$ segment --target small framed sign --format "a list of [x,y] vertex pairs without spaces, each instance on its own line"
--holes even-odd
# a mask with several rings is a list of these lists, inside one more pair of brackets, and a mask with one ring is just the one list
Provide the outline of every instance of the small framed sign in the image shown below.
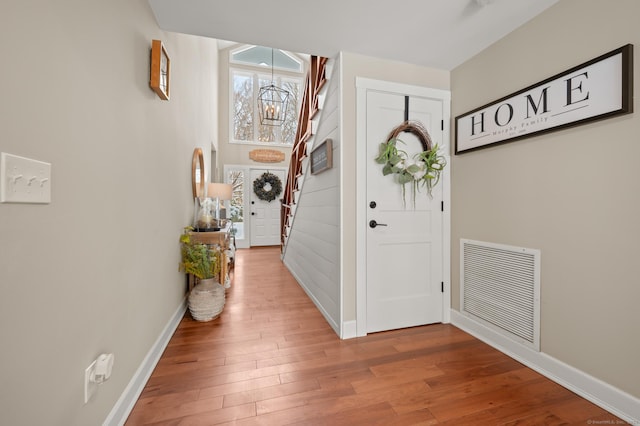
[[458,154],[486,147],[490,145],[518,140],[528,137],[615,116],[633,112],[633,45],[628,44],[617,49],[498,100],[459,116],[455,120],[455,153]]
[[169,100],[170,76],[170,59],[163,43],[159,40],[152,40],[150,75],[150,86],[155,93],[163,100]]
[[310,155],[310,165],[312,174],[317,174],[329,169],[332,168],[332,139],[325,139],[318,147],[314,148]]
[[273,149],[255,149],[249,152],[249,158],[254,161],[262,163],[276,163],[281,162],[285,160],[285,156],[284,152]]

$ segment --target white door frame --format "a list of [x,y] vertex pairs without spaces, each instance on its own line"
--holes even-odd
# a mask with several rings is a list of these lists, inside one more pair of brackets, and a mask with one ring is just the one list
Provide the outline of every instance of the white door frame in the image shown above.
[[356,219],[356,336],[363,336],[367,334],[366,320],[367,316],[366,291],[367,280],[366,273],[367,251],[366,198],[367,190],[366,173],[367,161],[373,161],[366,158],[366,147],[367,91],[372,90],[411,96],[416,96],[436,99],[442,101],[444,106],[443,115],[444,124],[442,153],[449,164],[441,175],[439,185],[443,185],[443,198],[445,207],[443,217],[443,257],[443,277],[444,283],[443,306],[443,323],[449,323],[451,306],[450,263],[451,234],[450,213],[450,133],[449,129],[450,117],[450,92],[448,91],[385,81],[356,77],[356,107],[357,111],[356,128],[356,192],[357,196]]
[[[270,207],[264,207],[269,209],[273,213],[277,208],[278,229],[276,246],[281,244],[280,225],[282,206],[281,200],[284,196],[285,187],[288,173],[288,169],[280,167],[250,167],[249,172],[249,176],[253,179],[252,175],[255,170],[258,173],[272,172],[275,176],[282,172],[282,191],[275,200],[266,204]],[[253,181],[250,179],[250,190],[247,202],[249,203],[249,225],[250,229],[249,238],[249,243],[251,247],[265,246],[264,241],[256,242],[257,237],[253,228],[254,224],[253,219],[259,216],[253,216],[254,207],[253,202],[259,203],[258,198],[254,193],[253,188]],[[269,240],[274,236],[269,233]],[[277,201],[277,205],[274,205],[273,201]]]
[[[284,171],[285,176],[285,180],[288,172],[288,167],[276,166],[270,168],[266,162],[264,167],[258,164],[254,165],[248,165],[226,164],[223,165],[223,175],[222,180],[226,182],[226,179],[229,169],[239,170],[243,170],[245,174],[245,184],[243,201],[244,221],[244,240],[236,240],[236,248],[250,248],[251,232],[250,198],[251,193],[247,191],[253,191],[253,182],[250,181],[251,170],[273,170]],[[279,199],[284,196],[284,193],[286,182],[283,182],[283,193],[277,198]]]

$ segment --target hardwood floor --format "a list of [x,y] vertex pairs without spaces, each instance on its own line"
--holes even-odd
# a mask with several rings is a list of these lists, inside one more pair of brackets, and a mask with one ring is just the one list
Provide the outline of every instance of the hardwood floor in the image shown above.
[[363,338],[340,340],[279,259],[279,247],[238,250],[232,286],[228,291],[225,309],[218,319],[207,323],[194,322],[187,312],[129,417],[126,425],[286,425],[547,425],[600,423],[616,424],[617,418],[453,326],[440,324],[373,334]]

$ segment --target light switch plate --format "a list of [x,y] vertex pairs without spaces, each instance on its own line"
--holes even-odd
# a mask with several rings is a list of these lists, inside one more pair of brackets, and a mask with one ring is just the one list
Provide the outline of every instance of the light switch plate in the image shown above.
[[93,381],[93,377],[95,372],[96,360],[94,360],[90,365],[90,366],[85,369],[84,382],[84,401],[85,405],[91,398],[97,390],[98,384]]
[[51,164],[44,162],[14,155],[2,152],[0,155],[0,202],[5,203],[51,203]]

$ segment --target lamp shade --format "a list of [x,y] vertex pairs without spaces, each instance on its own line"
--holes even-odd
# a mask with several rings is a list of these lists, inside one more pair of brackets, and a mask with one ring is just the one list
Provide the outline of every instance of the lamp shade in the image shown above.
[[221,200],[231,200],[232,196],[232,184],[214,183],[209,183],[208,186],[207,196],[211,198],[218,198]]

